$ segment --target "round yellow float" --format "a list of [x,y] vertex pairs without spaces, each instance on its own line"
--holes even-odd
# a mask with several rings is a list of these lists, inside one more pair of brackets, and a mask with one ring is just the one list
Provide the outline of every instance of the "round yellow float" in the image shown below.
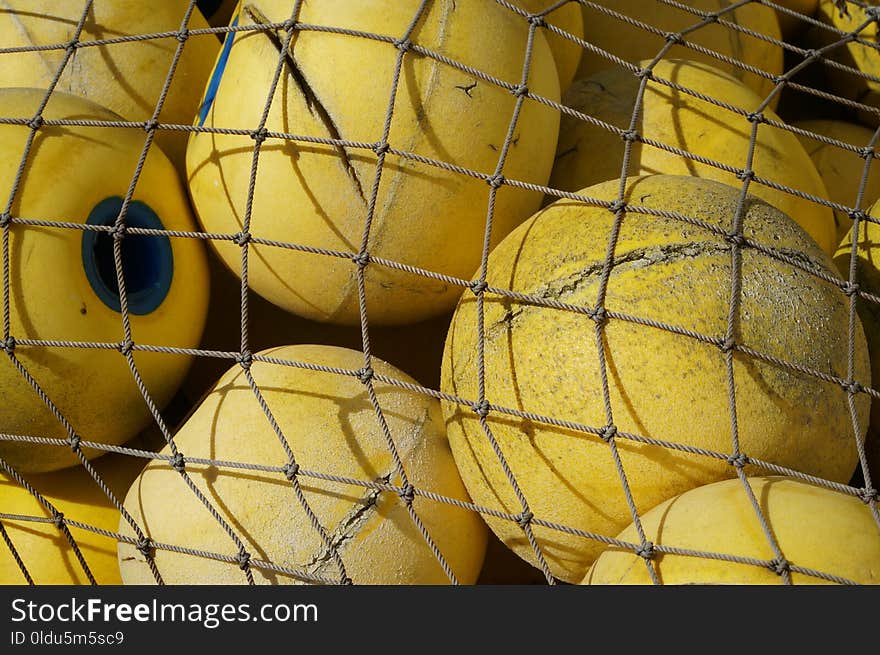
[[[0,518],[0,522],[34,583],[38,585],[70,585],[89,584],[90,580],[66,536],[54,523],[33,521],[22,518]],[[111,500],[83,466],[77,465],[63,470],[23,476],[28,484],[69,521],[73,521],[113,533],[117,533],[121,515]],[[96,582],[105,585],[122,585],[117,558],[117,539],[68,523],[68,529]],[[117,502],[121,502],[129,487],[148,460],[128,454],[108,453],[92,463],[99,477],[109,488]],[[12,476],[0,468],[0,512],[21,517],[53,518],[52,512]],[[3,543],[0,547],[0,585],[26,585],[27,580],[8,546]],[[131,448],[145,449],[141,439],[127,443]]]
[[[773,42],[751,36],[728,25],[710,22],[694,30],[690,28],[702,22],[701,12],[717,14],[734,4],[726,0],[689,0],[688,4],[696,13],[656,0],[600,0],[596,3],[661,32],[653,32],[592,8],[584,7],[585,40],[590,43],[633,65],[639,65],[640,60],[653,59],[666,44],[665,33],[692,30],[683,36],[685,41],[741,63],[741,67],[682,44],[675,45],[665,53],[664,58],[684,58],[703,62],[723,70],[740,80],[757,93],[763,101],[776,86],[771,76],[782,74],[784,69],[783,48]],[[745,3],[733,10],[723,13],[721,19],[776,40],[782,37],[777,14],[772,8],[756,3]],[[575,79],[587,77],[603,69],[617,67],[616,63],[600,54],[585,50]],[[766,76],[751,72],[745,66],[766,72]],[[771,107],[779,100],[777,94]]]
[[[253,579],[260,584],[295,584],[313,580],[340,581],[344,578],[333,551],[340,557],[346,574],[354,584],[449,584],[451,580],[416,525],[398,492],[307,475],[305,471],[366,483],[403,484],[365,385],[355,376],[256,360],[249,369],[302,472],[298,478],[305,500],[329,538],[322,539],[285,474],[192,463],[185,468],[198,489],[241,538],[252,557],[298,572],[301,576],[253,566]],[[174,440],[182,456],[284,467],[289,458],[239,366],[227,372],[174,435]],[[415,488],[461,502],[469,500],[449,450],[439,400],[375,380],[374,390],[409,483]],[[123,503],[153,541],[235,556],[236,544],[168,462],[152,461],[131,487]],[[472,510],[416,494],[411,505],[460,584],[473,584],[478,577],[486,549],[488,531],[481,517]],[[167,584],[244,584],[247,580],[237,564],[160,549],[155,551],[155,563]],[[261,354],[280,360],[298,362],[306,366],[357,371],[364,366],[363,352],[324,345],[296,345],[269,349]],[[124,584],[153,584],[153,576],[141,553],[123,542],[118,551]],[[413,378],[373,357],[373,372],[415,385]],[[120,523],[122,533],[131,529]]]
[[[642,139],[680,150],[727,167],[743,170],[748,167],[752,126],[747,116],[658,81],[663,80],[736,108],[745,113],[755,111],[761,106],[761,98],[741,82],[710,65],[689,60],[663,60],[653,67],[655,78],[647,83],[636,130]],[[576,117],[565,115],[561,121],[558,151],[549,186],[571,192],[621,175],[625,143],[619,134]],[[803,146],[792,132],[763,123],[758,126],[751,168],[756,176],[799,192],[826,199],[828,192],[819,173]],[[577,81],[563,97],[567,106],[624,130],[629,129],[641,80],[624,69],[610,69]],[[748,192],[764,199],[791,217],[810,234],[829,256],[833,254],[838,242],[833,210],[817,202],[757,181],[751,181]],[[647,143],[634,141],[628,175],[653,174],[695,175],[741,187],[743,183],[736,172]],[[782,121],[771,109],[763,112],[766,121]]]
[[[249,228],[251,236],[313,249],[317,252],[251,243],[247,281],[257,293],[285,310],[322,322],[357,324],[360,319],[356,256],[360,251],[377,171],[377,154],[368,147],[340,147],[333,139],[372,144],[382,140],[398,49],[394,43],[330,32],[298,31],[289,51],[265,126],[270,131],[332,141],[328,144],[268,137],[261,147]],[[520,85],[529,26],[522,17],[493,2],[431,2],[408,39],[412,45],[404,56],[388,143],[392,147],[492,177],[499,163],[517,98],[510,90],[413,50],[416,45],[477,69],[507,84]],[[369,255],[461,279],[469,277],[481,257],[491,189],[485,180],[388,152],[385,158],[367,244]],[[286,35],[285,31],[241,31],[228,40],[215,69],[198,123],[207,127],[251,130],[259,126]],[[200,220],[206,231],[239,234],[244,226],[255,144],[252,137],[194,132],[187,150],[188,187]],[[365,267],[367,312],[373,324],[409,323],[451,311],[462,288],[456,284],[374,262]],[[525,100],[506,157],[502,175],[510,179],[546,185],[552,167],[560,112],[534,101]],[[303,22],[397,37],[403,36],[421,4],[415,0],[372,0],[355,4],[345,0],[303,3],[298,19]],[[491,240],[494,244],[539,207],[544,195],[539,192],[503,185],[497,191]],[[553,55],[541,30],[534,43],[528,91],[558,102],[559,82]],[[242,26],[289,20],[290,2],[265,0],[247,4],[233,21]],[[241,248],[233,242],[215,243],[218,254],[233,271],[240,272]]]
[[[810,156],[827,189],[829,199],[845,207],[854,208],[865,169],[866,160],[858,153],[799,134],[798,138]],[[859,124],[837,119],[805,119],[791,122],[793,126],[823,136],[837,140],[854,147],[861,148],[867,147],[873,138],[874,130]],[[880,198],[880,161],[876,161],[871,164],[863,193],[861,207],[867,207]],[[843,238],[849,230],[852,222],[849,216],[841,211],[835,210],[838,241]]]
[[[698,487],[662,503],[640,516],[640,524],[646,540],[655,545],[704,553],[757,560],[762,563],[731,561],[703,555],[656,552],[653,563],[659,584],[668,585],[697,584],[784,584],[784,577],[770,567],[778,557],[742,482],[734,479]],[[748,484],[781,555],[790,566],[809,571],[794,570],[790,572],[791,584],[880,584],[880,528],[867,505],[857,497],[785,476],[749,477]],[[654,583],[644,559],[628,548],[614,546],[601,553],[581,583],[594,585],[631,584],[649,585]],[[642,543],[635,527],[631,525],[617,535],[618,540],[638,545]]]
[[[0,197],[4,207],[13,193],[12,219],[72,222],[70,228],[12,223],[8,227],[10,337],[16,341],[5,346],[16,357],[0,356],[0,432],[12,435],[68,439],[68,431],[18,368],[22,366],[82,440],[118,445],[134,436],[153,419],[125,357],[119,352],[125,339],[114,257],[114,237],[96,228],[115,225],[143,149],[143,134],[123,128],[43,124],[37,132],[18,186],[14,185],[32,127],[21,124],[0,124]],[[203,330],[209,293],[206,251],[200,239],[128,233],[121,240],[122,265],[133,344],[183,348],[197,348]],[[193,231],[197,229],[181,182],[167,156],[151,147],[124,219],[128,228]],[[132,357],[151,399],[160,409],[170,400],[190,366],[191,356],[134,351]],[[21,472],[50,471],[79,462],[70,447],[1,440],[0,455]],[[42,113],[43,120],[119,120],[118,116],[86,99],[57,92]],[[41,103],[44,92],[33,89],[1,89],[0,116],[31,120]],[[26,346],[26,340],[109,344],[102,348],[68,345]],[[101,451],[87,450],[89,458]]]
[[[699,177],[654,175],[627,179],[625,201],[632,210],[622,220],[604,303],[605,311],[640,319],[608,318],[602,340],[614,431],[718,453],[720,459],[618,436],[615,442],[636,505],[643,511],[690,488],[733,476],[736,470],[723,458],[733,454],[732,423],[724,348],[731,294],[731,243],[722,235],[731,229],[740,190]],[[527,418],[494,409],[485,418],[535,517],[591,533],[617,535],[632,519],[610,446],[600,437],[607,425],[595,320],[586,314],[537,304],[541,301],[594,308],[615,214],[606,208],[559,199],[511,233],[489,256],[487,284],[538,299],[532,303],[486,292],[484,306],[485,399],[491,406],[526,413]],[[739,447],[746,456],[845,483],[854,473],[858,454],[846,393],[841,385],[736,350],[733,365]],[[847,375],[848,299],[837,286],[751,248],[742,249],[741,291],[735,342],[761,354],[845,380]],[[459,301],[445,345],[440,388],[463,402],[443,401],[450,444],[468,491],[476,503],[516,516],[523,510],[474,408],[479,400],[478,299],[470,290]],[[765,202],[752,197],[743,216],[744,236],[832,274],[834,264],[795,222]],[[599,541],[534,524],[535,535],[555,576],[578,582],[603,546]],[[487,523],[506,545],[534,564],[538,561],[521,527],[514,521],[487,515]],[[861,324],[856,323],[855,378],[866,387],[871,382],[868,356]],[[618,197],[617,179],[582,190],[583,195],[610,203]],[[720,235],[676,219],[635,212],[637,208],[678,213],[722,229]],[[870,396],[859,392],[854,401],[862,430],[867,428]],[[714,344],[694,337],[692,333],[719,340]],[[585,426],[589,432],[552,421]]]
[[[158,38],[79,46],[66,66],[54,90],[82,96],[110,109],[128,121],[146,121],[152,118],[179,44],[175,35]],[[0,55],[0,87],[37,87],[46,90],[67,56],[64,47],[74,36],[86,3],[67,0],[6,0],[0,8],[0,48],[60,45],[57,49],[18,51]],[[143,2],[139,0],[94,1],[78,39],[84,43],[128,36],[177,32],[182,25],[190,0],[164,0],[160,2]],[[158,119],[160,123],[190,125],[199,108],[202,92],[220,47],[217,37],[209,33],[187,38]],[[158,129],[155,140],[183,175],[187,133],[182,131]],[[188,23],[188,29],[205,29],[210,27],[198,8],[194,8]]]

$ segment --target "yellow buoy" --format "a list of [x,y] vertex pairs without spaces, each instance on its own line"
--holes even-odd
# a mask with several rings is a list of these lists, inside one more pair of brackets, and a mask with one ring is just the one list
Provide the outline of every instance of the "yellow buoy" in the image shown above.
[[[629,434],[614,440],[634,501],[642,511],[690,488],[734,476],[735,469],[725,458],[735,453],[725,348],[732,285],[731,242],[723,235],[732,229],[739,189],[699,177],[654,175],[627,179],[624,200],[630,208],[622,220],[603,305],[609,316],[602,333],[601,360],[594,317],[564,307],[595,308],[615,214],[606,208],[568,200],[555,201],[509,235],[489,256],[487,285],[527,296],[534,301],[485,293],[483,335],[485,400],[490,404],[487,423],[535,518],[606,536],[617,534],[633,519],[610,445],[599,435]],[[857,451],[846,391],[838,384],[773,361],[847,379],[848,299],[835,284],[748,247],[743,250],[734,341],[771,360],[738,351],[732,352],[738,444],[744,455],[845,483],[855,471]],[[463,402],[443,401],[450,443],[463,479],[474,502],[515,516],[524,510],[474,407],[481,400],[477,295],[468,290],[458,304],[445,345],[440,388]],[[752,197],[746,204],[742,224],[745,237],[830,275],[835,265],[795,222],[762,200]],[[531,525],[552,572],[567,581],[579,581],[602,548],[600,541],[535,524]],[[505,544],[535,565],[538,561],[522,529],[515,521],[487,515],[487,523]],[[864,332],[857,321],[854,348],[857,381],[866,386],[871,382]],[[613,180],[582,190],[583,195],[609,203],[616,199],[620,183]],[[862,430],[867,429],[870,396],[861,392],[853,398]],[[672,218],[640,211],[666,211],[713,225],[721,234]],[[604,366],[612,417],[607,416],[600,361]],[[712,451],[718,458],[687,451],[687,447]]]
[[[295,584],[305,581],[341,581],[345,575],[356,584],[449,584],[451,580],[398,493],[368,485],[377,484],[403,485],[386,433],[361,379],[337,371],[359,371],[364,365],[363,352],[318,344],[277,347],[260,353],[281,363],[254,361],[249,369],[301,472],[296,478],[308,510],[284,473],[191,462],[184,467],[194,484],[241,540],[252,557],[287,570],[252,567],[256,583]],[[427,395],[374,380],[375,395],[409,484],[419,491],[434,493],[452,503],[414,493],[412,508],[459,584],[473,584],[480,573],[489,531],[477,512],[452,504],[469,500],[446,441],[439,401]],[[200,458],[284,468],[291,460],[240,367],[227,371],[173,437],[184,460]],[[150,463],[128,491],[124,505],[153,541],[236,557],[237,545],[168,461]],[[244,584],[248,580],[237,564],[158,548],[154,561],[167,584]],[[154,579],[142,554],[127,544],[120,544],[119,557],[124,584],[152,584]],[[373,373],[413,385],[415,380],[377,358],[372,359]],[[325,539],[311,518],[323,528]],[[122,533],[131,529],[120,523]]]
[[[622,18],[591,8],[584,7],[585,40],[629,64],[639,65],[639,61],[656,57],[666,45],[666,34],[684,31],[683,40],[697,48],[677,43],[664,53],[664,58],[685,58],[699,61],[720,68],[743,82],[763,99],[775,88],[773,76],[782,74],[784,69],[783,48],[776,43],[782,36],[776,12],[772,8],[756,3],[744,3],[730,11],[733,2],[726,0],[689,0],[690,11],[659,0],[600,0],[597,4],[626,17]],[[585,50],[575,79],[589,76],[601,70],[619,66],[613,60],[590,50]],[[718,14],[721,22],[704,22],[703,14]],[[747,29],[765,37],[760,38],[747,34]],[[763,75],[749,69],[763,71]],[[744,29],[739,31],[730,24]]]
[[[78,40],[82,43],[67,63],[55,89],[85,97],[113,111],[129,121],[149,121],[153,115],[172,65],[179,42],[175,34],[182,26],[190,0],[166,0],[156,3],[133,0],[95,0],[91,5]],[[5,0],[0,7],[0,48],[34,47],[38,49],[0,54],[0,87],[35,87],[47,89],[64,62],[66,45],[74,36],[87,3],[67,0]],[[190,125],[199,107],[201,94],[221,44],[213,34],[199,34],[187,38],[158,119],[160,123]],[[187,132],[159,129],[156,133],[156,141],[183,175]],[[208,24],[198,8],[194,8],[187,26],[191,30],[209,28]],[[167,36],[89,45],[90,42],[169,32]]]
[[[807,151],[824,183],[830,200],[848,208],[854,208],[865,171],[866,160],[861,154],[811,137],[798,134],[798,139]],[[874,130],[859,124],[837,119],[805,119],[792,122],[793,126],[843,143],[856,148],[866,148],[873,138]],[[880,198],[880,161],[875,161],[870,165],[860,205],[864,209]],[[852,222],[848,214],[835,209],[838,243],[849,230]],[[879,152],[875,145],[874,152]]]
[[[869,507],[858,497],[791,477],[766,476],[748,478],[748,484],[761,513],[757,512],[742,482],[738,479],[723,481],[693,489],[660,504],[640,516],[640,524],[646,540],[656,546],[694,551],[686,554],[655,551],[653,565],[659,583],[667,585],[698,584],[784,584],[784,577],[771,567],[782,559],[790,566],[791,584],[880,584],[880,528]],[[581,584],[653,584],[646,562],[630,548],[611,546],[597,558]],[[633,524],[616,536],[620,540],[640,547],[641,541]],[[717,558],[709,555],[758,560],[746,562]],[[764,532],[760,516],[765,521],[773,538]]]
[[[753,126],[746,114],[759,110],[761,98],[741,82],[711,65],[689,60],[662,60],[652,68],[656,77],[647,83],[635,129],[642,141],[633,142],[628,175],[653,174],[695,175],[739,187],[743,184],[736,171],[748,169]],[[828,192],[816,167],[794,133],[762,122],[758,126],[750,168],[757,177],[788,189],[784,191],[759,180],[750,182],[749,192],[777,207],[801,225],[830,256],[838,243],[833,209],[797,194],[806,193],[824,200]],[[625,145],[620,133],[570,115],[563,116],[550,186],[571,192],[621,175]],[[641,80],[624,69],[610,69],[577,81],[564,96],[564,104],[622,130],[629,130]],[[767,121],[782,122],[771,109],[761,112]],[[705,100],[691,93],[701,94],[714,101]],[[660,80],[688,90],[683,91]]]
[[[69,532],[97,584],[122,585],[117,558],[117,539],[89,529],[91,527],[117,534],[121,515],[114,503],[85,468],[79,464],[59,471],[22,476],[26,482],[66,519]],[[27,520],[32,517],[43,519],[53,519],[52,511],[18,481],[0,468],[0,513],[17,516],[17,518],[0,518],[0,522],[33,582],[38,585],[90,584],[90,580],[67,536],[52,522]],[[148,459],[126,454],[109,453],[91,463],[99,478],[110,490],[116,502],[121,502],[130,485],[146,464]],[[0,541],[0,585],[24,585],[27,580],[10,548]],[[146,450],[146,440],[138,438],[127,443],[127,447]],[[69,522],[77,522],[89,527],[76,526]]]
[[[839,247],[834,257],[838,276],[849,282],[854,250],[855,252],[855,285],[870,297],[857,296],[857,312],[865,333],[872,371],[872,379],[875,385],[880,384],[880,305],[873,298],[880,296],[880,225],[875,221],[880,221],[880,199],[866,211],[866,219],[860,220],[854,242],[854,225],[850,228],[840,242]],[[871,424],[876,432],[880,429],[880,401],[872,398],[871,409]]]
[[854,112],[858,120],[873,128],[880,125],[880,82],[876,78],[880,77],[880,57],[878,53],[878,28],[876,19],[871,20],[868,11],[878,12],[877,6],[869,4],[864,7],[852,2],[839,3],[834,0],[821,0],[815,17],[825,25],[812,28],[805,36],[807,43],[823,50],[824,57],[838,63],[836,67],[823,65],[830,88],[845,99],[866,105]]
[[[583,50],[580,45],[566,36],[559,34],[547,28],[544,33],[550,46],[558,72],[561,91],[566,90],[575,77],[579,65]],[[576,2],[569,2],[550,11],[544,17],[545,23],[558,29],[572,36],[583,39],[584,35],[583,16],[582,7]],[[557,0],[515,0],[515,4],[534,14],[541,13],[559,4]]]
[[[251,243],[247,281],[257,293],[280,307],[313,320],[350,325],[360,322],[357,265],[365,265],[367,310],[372,324],[410,323],[451,311],[462,288],[455,283],[380,263],[353,259],[360,252],[371,204],[374,208],[366,247],[371,257],[462,279],[469,277],[481,257],[491,189],[486,180],[387,151],[374,206],[372,202],[378,155],[368,147],[342,147],[338,141],[374,144],[382,140],[399,49],[394,43],[333,32],[304,30],[297,32],[287,53],[265,128],[305,140],[268,137],[261,147],[248,231],[254,237],[296,246],[301,249]],[[388,143],[392,148],[492,177],[500,160],[518,98],[511,90],[415,50],[417,45],[518,88],[522,77],[529,25],[522,17],[491,1],[459,2],[445,0],[429,3],[412,31],[400,73]],[[286,33],[262,29],[240,32],[227,41],[209,84],[199,124],[212,128],[254,129],[259,126]],[[247,212],[255,141],[248,134],[193,133],[187,152],[188,185],[199,219],[207,231],[240,234]],[[511,180],[547,184],[558,134],[559,112],[535,101],[525,100],[501,172]],[[402,38],[421,5],[417,0],[371,0],[354,4],[345,0],[302,3],[299,21]],[[543,193],[503,184],[497,192],[491,242],[495,243],[540,206]],[[541,30],[535,36],[527,91],[558,102],[559,82],[552,53]],[[284,21],[291,17],[291,3],[276,0],[244,5],[234,22],[242,26]],[[240,246],[224,241],[215,247],[231,270],[240,271]]]
[[[117,445],[131,438],[152,420],[148,405],[122,350],[127,350],[114,255],[114,236],[99,228],[114,227],[142,153],[145,138],[135,130],[99,126],[53,125],[48,121],[118,121],[119,116],[85,99],[57,92],[42,113],[44,124],[37,129],[19,184],[15,183],[32,127],[25,124],[0,124],[0,202],[5,206],[12,199],[8,250],[2,254],[8,262],[10,329],[5,349],[15,357],[0,356],[0,432],[9,435],[69,439],[68,426],[83,440]],[[125,233],[120,242],[132,344],[178,348],[196,348],[203,330],[209,293],[206,251],[200,239]],[[197,230],[183,186],[167,156],[151,146],[124,218],[126,227],[147,230]],[[190,355],[131,351],[146,392],[160,409],[170,400],[190,366]],[[1,440],[0,455],[22,472],[48,471],[74,464],[79,460],[69,447]],[[44,92],[33,89],[0,89],[0,116],[30,121],[40,105]],[[35,220],[63,222],[59,227],[16,222]],[[52,345],[27,345],[29,340],[50,341]],[[101,344],[105,346],[80,347],[76,344]],[[64,425],[53,409],[69,423]]]

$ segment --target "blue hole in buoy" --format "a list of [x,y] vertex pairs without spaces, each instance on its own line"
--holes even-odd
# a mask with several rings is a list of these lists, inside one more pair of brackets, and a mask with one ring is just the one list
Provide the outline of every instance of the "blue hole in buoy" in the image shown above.
[[[214,68],[213,72],[206,89],[205,96],[201,105],[198,117],[198,127],[203,126],[217,93],[220,81],[224,73],[235,35],[235,31],[229,31],[226,35],[220,55]],[[231,21],[230,26],[235,27],[238,23],[238,14]]]
[[[161,305],[170,290],[173,273],[173,255],[169,238],[164,235],[146,235],[127,232],[121,241],[121,257],[128,309],[131,314],[144,315],[151,313]],[[109,308],[121,313],[121,305],[114,256],[114,238],[109,232],[88,230],[82,234],[82,261],[84,270],[94,292]],[[132,201],[128,207],[124,221],[127,228],[135,228],[165,230],[161,220],[149,206],[139,201]],[[122,197],[110,197],[98,203],[93,209],[86,222],[90,225],[114,226],[123,204]]]

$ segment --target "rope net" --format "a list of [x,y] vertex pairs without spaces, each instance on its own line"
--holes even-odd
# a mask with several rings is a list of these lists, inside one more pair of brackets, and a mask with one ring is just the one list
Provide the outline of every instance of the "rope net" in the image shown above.
[[[880,289],[871,249],[878,214],[879,8],[862,2],[479,0],[241,2],[235,7],[181,0],[161,31],[121,0],[45,3],[54,27],[39,35],[39,9],[6,3],[0,18],[0,93],[3,348],[0,376],[0,522],[4,584],[41,584],[62,568],[64,583],[561,584],[637,580],[659,585],[683,582],[875,583],[880,540],[874,405],[880,395],[871,375]],[[88,67],[101,62],[115,75],[102,85]],[[127,94],[138,101],[117,109],[108,98]],[[847,123],[851,131],[826,132],[821,121]],[[147,52],[153,64],[120,70]]]

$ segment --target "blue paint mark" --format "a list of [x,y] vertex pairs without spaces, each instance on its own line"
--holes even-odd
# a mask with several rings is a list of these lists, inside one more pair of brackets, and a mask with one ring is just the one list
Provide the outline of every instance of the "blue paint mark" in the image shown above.
[[[226,33],[221,54],[217,62],[206,90],[204,99],[199,112],[199,119],[198,126],[200,127],[204,125],[208,113],[214,102],[219,86],[220,81],[223,75],[233,43],[236,32],[231,31]],[[233,19],[230,25],[232,27],[237,26],[239,18],[237,14]]]

